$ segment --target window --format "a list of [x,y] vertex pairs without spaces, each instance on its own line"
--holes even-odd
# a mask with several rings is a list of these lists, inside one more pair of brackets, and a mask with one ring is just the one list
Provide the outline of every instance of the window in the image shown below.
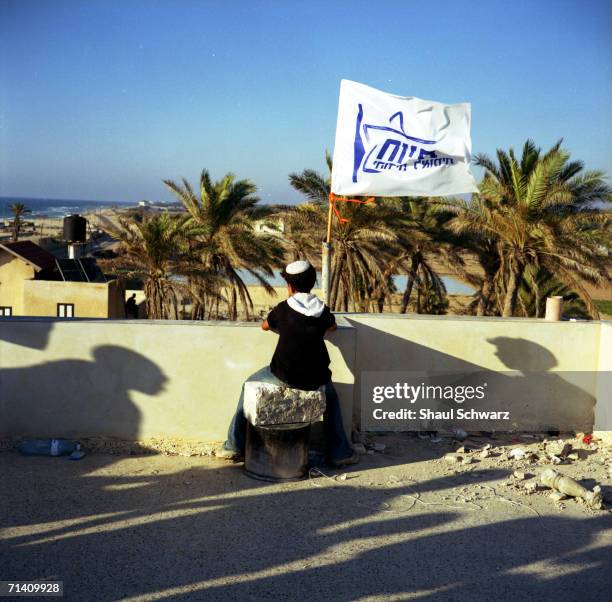
[[0,316],[12,316],[12,307],[10,306],[0,306]]
[[64,317],[69,318],[74,317],[74,304],[68,303],[57,303],[57,317]]

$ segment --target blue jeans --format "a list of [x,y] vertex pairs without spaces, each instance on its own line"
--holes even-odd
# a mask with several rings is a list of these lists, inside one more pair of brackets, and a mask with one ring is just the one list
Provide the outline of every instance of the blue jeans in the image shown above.
[[[346,436],[343,425],[341,410],[337,393],[331,381],[325,384],[326,404],[323,422],[327,461],[336,461],[350,457],[354,453]],[[246,440],[246,432],[247,422],[243,412],[244,394],[244,384],[243,386],[237,408],[229,427],[227,439],[224,445],[225,449],[244,455]],[[287,385],[275,376],[267,366],[249,377],[247,381],[262,381],[282,385]]]

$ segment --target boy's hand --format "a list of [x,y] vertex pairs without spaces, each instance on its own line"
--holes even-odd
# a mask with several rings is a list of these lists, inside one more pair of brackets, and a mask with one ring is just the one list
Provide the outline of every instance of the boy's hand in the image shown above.
[[271,329],[267,319],[263,321],[261,325],[262,330],[266,331],[270,331]]
[[334,324],[327,329],[327,332],[332,332],[337,330],[337,324],[334,323]]

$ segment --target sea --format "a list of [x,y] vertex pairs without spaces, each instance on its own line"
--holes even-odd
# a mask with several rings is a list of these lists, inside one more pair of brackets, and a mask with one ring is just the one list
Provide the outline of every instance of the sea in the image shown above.
[[36,198],[0,197],[0,219],[12,218],[13,216],[9,208],[13,203],[18,202],[22,203],[31,211],[24,215],[24,219],[33,218],[57,218],[76,213],[80,214],[106,208],[122,208],[135,207],[138,203],[85,200],[50,199]]
[[[0,220],[13,217],[8,206],[16,202],[21,202],[32,211],[24,216],[26,220],[30,217],[38,217],[57,218],[76,213],[81,214],[99,209],[114,208],[124,208],[135,207],[138,203],[83,200],[49,199],[34,198],[0,197]],[[449,294],[458,294],[469,295],[473,293],[473,288],[459,280],[445,274],[442,278]],[[402,292],[406,286],[407,276],[403,275],[393,276],[395,285]],[[273,286],[283,286],[285,283],[279,271],[275,271],[274,276],[268,279]],[[258,284],[257,280],[245,271],[241,271],[241,276],[246,284]]]

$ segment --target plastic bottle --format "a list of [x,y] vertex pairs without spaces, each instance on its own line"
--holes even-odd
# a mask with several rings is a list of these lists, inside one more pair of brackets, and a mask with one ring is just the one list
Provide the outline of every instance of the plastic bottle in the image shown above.
[[62,439],[37,439],[33,440],[27,440],[21,443],[18,450],[25,455],[38,455],[55,456],[68,455],[80,447],[78,443],[74,441]]

